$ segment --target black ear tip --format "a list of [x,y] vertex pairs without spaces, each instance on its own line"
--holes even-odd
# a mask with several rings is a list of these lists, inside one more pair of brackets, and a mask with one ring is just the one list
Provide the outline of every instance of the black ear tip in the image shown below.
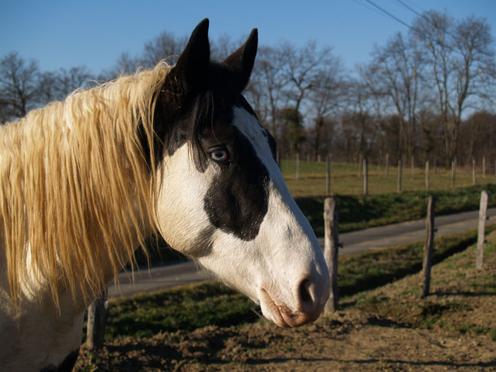
[[208,18],[204,18],[201,22],[198,23],[193,32],[194,33],[208,33],[209,24],[209,20]]
[[254,41],[258,42],[258,29],[256,28],[254,28],[250,33],[248,40],[252,41],[256,42]]
[[245,54],[247,51],[250,55],[251,54],[255,55],[258,47],[258,31],[255,27],[250,33],[250,34],[245,44],[246,48]]

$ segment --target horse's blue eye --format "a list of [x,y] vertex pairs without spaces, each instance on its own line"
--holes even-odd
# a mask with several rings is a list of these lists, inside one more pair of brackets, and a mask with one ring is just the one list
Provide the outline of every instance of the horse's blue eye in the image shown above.
[[211,159],[217,162],[225,162],[229,161],[229,153],[226,148],[221,147],[212,148],[209,152]]

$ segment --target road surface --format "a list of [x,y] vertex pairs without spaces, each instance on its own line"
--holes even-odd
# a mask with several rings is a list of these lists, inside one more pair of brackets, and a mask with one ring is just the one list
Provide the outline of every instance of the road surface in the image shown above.
[[[120,283],[118,287],[111,285],[109,289],[109,297],[127,296],[141,292],[168,288],[212,278],[211,274],[201,269],[192,261],[179,264],[154,268],[147,270],[139,271],[134,273],[134,280],[130,273],[120,273]],[[340,255],[349,255],[396,245],[414,243],[425,239],[425,220],[418,220],[379,227],[370,228],[353,232],[341,234],[340,239],[344,247],[340,251]],[[436,217],[437,237],[468,231],[477,227],[478,211],[472,211]],[[490,208],[487,215],[491,217],[496,216],[496,208]],[[489,223],[495,223],[496,219],[490,219]],[[319,242],[323,245],[323,238]]]

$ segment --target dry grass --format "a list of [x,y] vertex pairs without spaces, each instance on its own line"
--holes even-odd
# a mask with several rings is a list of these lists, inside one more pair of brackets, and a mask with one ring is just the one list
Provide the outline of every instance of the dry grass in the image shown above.
[[[294,160],[283,160],[281,166],[286,181],[292,194],[296,196],[320,196],[326,194],[326,164],[322,162],[314,162],[300,161],[299,179],[296,178],[296,166]],[[360,167],[356,164],[350,163],[333,163],[331,173],[332,193],[343,195],[361,195],[363,187]],[[390,167],[386,176],[385,166],[369,165],[369,194],[373,195],[377,194],[392,193],[397,192],[397,167]],[[414,168],[406,167],[403,171],[402,191],[425,191],[425,176],[423,168]],[[430,190],[435,191],[451,189],[451,170],[438,167],[430,170]],[[473,186],[472,168],[457,168],[455,179],[455,188]],[[481,169],[476,169],[476,184],[496,183],[496,176],[492,173],[487,172],[484,178]]]
[[[228,327],[220,326],[209,326],[186,331],[160,332],[145,338],[121,337],[110,340],[98,354],[92,354],[83,349],[76,370],[133,370],[228,371],[287,371],[365,370],[370,371],[409,371],[496,370],[496,244],[496,236],[491,236],[486,253],[486,267],[481,271],[474,270],[474,247],[452,256],[433,267],[433,295],[426,300],[420,299],[421,275],[415,274],[368,292],[361,292],[342,300],[342,310],[311,325],[295,329],[281,329],[265,321]],[[374,265],[379,260],[371,259],[367,265]]]

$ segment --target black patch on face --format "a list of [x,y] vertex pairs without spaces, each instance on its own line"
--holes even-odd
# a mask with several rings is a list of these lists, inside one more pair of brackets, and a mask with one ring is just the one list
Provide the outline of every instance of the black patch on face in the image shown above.
[[253,240],[258,234],[262,221],[268,210],[268,190],[269,176],[265,167],[257,156],[253,147],[247,138],[236,127],[231,127],[231,142],[227,147],[230,151],[232,159],[228,165],[224,166],[220,173],[212,183],[204,198],[204,208],[212,225],[228,233],[232,233],[239,238],[246,241]]
[[[155,134],[152,141],[147,141],[145,133],[140,133],[145,159],[150,167],[156,167],[162,160],[164,154],[171,155],[185,143],[191,143],[192,157],[198,170],[203,173],[209,166],[218,167],[218,172],[204,199],[204,208],[213,226],[235,235],[244,240],[253,240],[258,234],[259,228],[268,208],[268,173],[249,141],[241,132],[232,125],[234,106],[241,107],[256,117],[252,109],[241,94],[248,83],[255,59],[258,41],[257,30],[253,29],[245,43],[221,63],[211,62],[208,38],[208,20],[204,20],[195,28],[185,49],[179,58],[177,64],[167,75],[156,100],[154,126]],[[212,150],[220,147],[229,152],[229,161],[221,161],[213,155],[219,153]],[[155,154],[155,164],[151,159],[151,154]]]
[[[156,120],[167,120],[171,132],[164,134],[159,151],[171,155],[186,142],[191,143],[192,157],[198,170],[203,173],[209,165],[219,168],[219,174],[210,186],[204,199],[204,208],[213,226],[247,241],[252,240],[258,235],[259,229],[268,208],[268,191],[269,175],[248,139],[236,128],[232,125],[234,107],[240,107],[256,117],[252,109],[241,94],[235,94],[229,86],[211,83],[209,89],[197,95],[184,113],[172,115],[164,105],[156,111]],[[219,164],[209,158],[209,149],[218,145],[225,146],[231,156],[227,164]],[[267,131],[260,126],[261,130],[273,151],[275,151],[273,139]],[[221,67],[214,65],[213,69],[220,75]],[[226,81],[220,78],[216,81]]]

